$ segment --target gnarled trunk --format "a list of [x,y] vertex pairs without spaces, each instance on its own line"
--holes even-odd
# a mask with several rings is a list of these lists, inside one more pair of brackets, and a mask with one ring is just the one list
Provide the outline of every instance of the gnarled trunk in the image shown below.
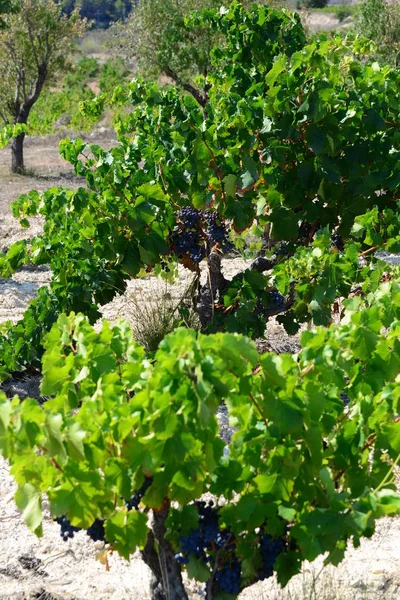
[[17,173],[21,173],[24,171],[23,148],[23,144],[25,136],[25,133],[21,133],[21,134],[12,139],[11,149],[12,155],[12,172]]
[[166,528],[165,522],[168,515],[169,507],[167,503],[160,511],[153,511],[152,526],[152,530],[149,532],[146,545],[141,554],[144,561],[151,570],[152,576],[150,584],[151,596],[151,600],[189,600],[182,581],[181,568],[180,564],[176,561],[174,552],[168,540],[165,539]]

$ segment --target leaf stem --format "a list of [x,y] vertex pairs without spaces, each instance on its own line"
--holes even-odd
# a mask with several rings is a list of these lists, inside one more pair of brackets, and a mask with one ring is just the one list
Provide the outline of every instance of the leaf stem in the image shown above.
[[400,460],[400,452],[397,457],[393,463],[392,464],[389,470],[384,477],[381,482],[372,492],[377,493],[387,482],[389,478],[392,474],[395,467],[396,467]]

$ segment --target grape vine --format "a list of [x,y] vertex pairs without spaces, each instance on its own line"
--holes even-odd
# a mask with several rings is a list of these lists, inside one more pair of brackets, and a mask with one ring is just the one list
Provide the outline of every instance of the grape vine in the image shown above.
[[[362,536],[372,536],[377,518],[400,513],[394,475],[400,452],[398,375],[400,368],[400,268],[380,258],[400,251],[399,145],[399,69],[368,62],[369,41],[323,35],[308,42],[298,16],[257,5],[247,12],[235,1],[226,9],[193,14],[185,27],[206,25],[217,31],[222,43],[212,51],[213,68],[203,77],[208,96],[205,107],[177,89],[137,80],[82,106],[83,114],[97,117],[108,104],[123,107],[115,124],[119,142],[108,151],[78,139],[61,141],[60,151],[87,185],[74,191],[61,188],[21,196],[11,208],[24,228],[35,214],[46,217],[42,235],[12,245],[0,258],[0,276],[10,278],[23,264],[48,264],[53,274],[49,288],[42,288],[20,322],[0,333],[0,380],[33,365],[44,373],[41,392],[50,399],[43,404],[0,396],[0,450],[9,461],[18,486],[16,500],[30,529],[42,534],[42,496],[47,493],[52,518],[58,520],[63,539],[80,529],[105,542],[105,552],[117,551],[126,558],[139,548],[161,591],[167,582],[173,598],[186,599],[181,570],[205,584],[207,598],[235,597],[246,587],[275,573],[283,586],[299,571],[303,562],[326,553],[326,561],[338,565],[350,540],[357,547]],[[151,362],[125,322],[94,329],[101,307],[126,289],[128,278],[165,271],[178,262],[196,273],[196,307],[203,331],[179,329],[163,340]],[[293,335],[308,324],[301,336],[302,350],[296,355],[259,354],[250,338],[262,337],[272,315]],[[253,234],[259,255],[231,280],[224,275],[222,258]],[[220,436],[216,410],[224,402],[234,433],[228,449]],[[206,283],[200,276],[203,260],[207,269]],[[204,502],[204,493],[213,496],[213,504]]]
[[[399,403],[398,399],[400,287],[395,280],[379,285],[374,293],[345,301],[345,316],[340,325],[303,332],[299,356],[267,354],[259,356],[252,341],[237,334],[204,335],[182,328],[165,338],[150,365],[125,322],[111,327],[105,320],[101,330],[96,332],[83,315],[61,315],[45,339],[42,394],[52,396],[46,403],[0,397],[0,450],[11,464],[18,486],[16,500],[29,527],[40,535],[42,526],[42,495],[47,494],[52,516],[60,521],[64,538],[79,528],[87,530],[93,539],[105,539],[106,547],[127,557],[139,547],[149,565],[154,538],[176,568],[205,583],[209,599],[224,591],[235,596],[245,587],[276,572],[283,585],[301,568],[301,563],[327,551],[328,560],[336,564],[343,556],[348,540],[357,545],[361,536],[373,534],[375,519],[400,512],[394,469],[399,459]],[[214,412],[223,401],[236,428],[226,455]],[[215,497],[213,505],[199,499],[205,492]]]
[[[373,251],[398,252],[400,247],[398,201],[398,69],[368,64],[369,44],[360,40],[323,36],[308,43],[298,16],[264,6],[253,7],[249,13],[235,1],[226,12],[210,11],[189,17],[186,26],[206,24],[220,33],[222,46],[212,52],[213,69],[207,75],[208,102],[206,108],[175,88],[160,89],[156,84],[136,80],[115,90],[112,97],[101,96],[94,101],[83,103],[83,114],[98,117],[107,105],[130,106],[130,111],[121,111],[116,123],[119,144],[107,151],[96,145],[68,139],[60,143],[61,154],[87,182],[87,189],[72,191],[61,189],[25,195],[13,204],[13,213],[27,228],[30,216],[41,214],[47,219],[44,234],[25,244],[18,241],[0,260],[0,276],[9,278],[23,263],[49,264],[53,274],[49,292],[42,290],[41,310],[34,303],[28,313],[40,313],[36,335],[32,335],[31,319],[27,317],[0,337],[0,378],[41,359],[44,335],[54,321],[54,312],[83,311],[93,322],[99,317],[99,307],[126,289],[126,280],[146,271],[160,273],[166,261],[176,260],[198,273],[201,261],[207,261],[210,274],[207,283],[199,285],[196,307],[204,331],[230,330],[256,337],[262,335],[269,318],[276,313],[289,333],[294,333],[305,321],[328,325],[333,302],[370,278],[375,286],[380,265]],[[215,253],[230,252],[232,243],[254,226],[267,233],[262,246],[265,269],[227,282]],[[284,296],[284,304],[275,296],[267,297],[271,290]]]

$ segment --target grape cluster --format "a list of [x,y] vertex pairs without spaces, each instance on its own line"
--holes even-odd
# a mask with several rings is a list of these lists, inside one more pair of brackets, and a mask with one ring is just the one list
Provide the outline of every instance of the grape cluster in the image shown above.
[[177,221],[177,225],[170,236],[170,243],[178,255],[189,257],[193,262],[198,263],[206,256],[207,245],[212,246],[218,244],[221,249],[225,251],[229,251],[233,248],[233,244],[228,240],[228,234],[224,220],[219,216],[217,212],[210,210],[203,211],[195,209],[191,207],[185,207],[175,214]]
[[233,556],[231,562],[224,564],[221,568],[217,570],[216,575],[216,580],[221,591],[234,595],[238,594],[240,590],[241,572],[241,563],[237,557]]
[[[181,564],[187,564],[192,556],[202,560],[212,568],[212,577],[206,585],[206,599],[211,592],[211,597],[224,593],[235,595],[239,594],[241,587],[242,563],[236,552],[236,538],[229,528],[222,529],[219,525],[219,508],[215,507],[212,501],[208,503],[198,501],[194,504],[198,513],[198,528],[190,531],[190,533],[179,538],[180,551],[174,558]],[[259,531],[257,538],[257,549],[260,554],[260,567],[257,574],[258,580],[263,580],[272,576],[275,562],[279,554],[285,551],[286,545],[285,537],[288,530],[279,538],[274,538],[262,527]]]
[[299,225],[298,236],[300,238],[308,238],[312,230],[312,226],[309,222],[304,221]]
[[213,592],[220,591],[236,595],[240,591],[241,563],[235,553],[235,538],[229,529],[220,529],[218,524],[219,518],[218,509],[211,500],[208,504],[199,500],[195,505],[198,512],[198,528],[179,538],[180,546],[180,552],[175,557],[180,564],[187,564],[192,554],[198,559],[203,559],[207,564],[212,563],[218,552],[218,563],[215,570],[215,580],[213,584]]
[[94,541],[105,541],[105,533],[104,520],[96,519],[92,525],[86,530],[87,535]]
[[[130,510],[139,508],[141,500],[153,481],[152,477],[146,477],[144,482],[140,489],[135,492],[131,497],[130,500],[125,502],[126,507]],[[73,538],[75,533],[82,529],[78,527],[72,526],[66,516],[61,517],[54,519],[60,526],[60,534],[63,540],[66,541]],[[105,520],[100,519],[96,519],[90,527],[86,530],[86,534],[94,541],[105,541]]]
[[286,310],[284,297],[277,291],[273,290],[268,293],[268,308],[271,308],[274,312],[283,312]]
[[188,564],[190,555],[195,555],[197,559],[203,556],[214,540],[217,547],[222,547],[224,535],[219,531],[218,524],[219,517],[217,509],[213,507],[213,503],[211,500],[207,505],[204,501],[199,501],[195,503],[198,513],[198,530],[192,530],[188,535],[179,537],[181,548],[181,552],[175,556],[176,560],[182,564]]
[[68,539],[72,539],[73,538],[75,533],[81,530],[79,528],[71,525],[69,521],[66,516],[62,516],[55,519],[55,520],[60,526],[60,534],[63,540],[64,541],[68,541]]
[[145,477],[144,482],[139,490],[135,491],[131,496],[130,500],[126,501],[125,505],[129,511],[133,509],[138,510],[141,501],[147,490],[151,485],[153,481],[153,477]]
[[194,229],[199,226],[202,219],[202,211],[195,209],[191,207],[184,207],[180,212],[176,214],[178,220],[181,222],[184,229]]
[[233,245],[228,238],[228,232],[224,220],[220,217],[216,211],[206,210],[204,214],[204,219],[207,225],[206,230],[207,239],[212,246],[218,244],[223,250],[228,251],[232,249]]
[[202,212],[191,207],[185,207],[179,212],[175,214],[178,222],[178,226],[174,230],[170,238],[172,244],[178,254],[183,256],[187,255],[193,262],[198,263],[204,258],[206,253],[202,239],[201,220],[202,222]]
[[331,236],[332,243],[337,250],[339,250],[339,252],[343,252],[344,250],[344,243],[341,235],[336,233]]
[[285,549],[285,542],[283,538],[275,538],[264,532],[260,536],[259,541],[261,557],[262,557],[262,565],[258,574],[259,580],[263,580],[272,576],[275,562],[280,553]]
[[[77,532],[82,529],[78,527],[72,526],[70,522],[65,515],[54,520],[60,525],[60,534],[64,542],[69,540],[67,539],[72,539]],[[105,537],[104,520],[96,519],[92,525],[86,530],[87,535],[94,541],[104,541]]]

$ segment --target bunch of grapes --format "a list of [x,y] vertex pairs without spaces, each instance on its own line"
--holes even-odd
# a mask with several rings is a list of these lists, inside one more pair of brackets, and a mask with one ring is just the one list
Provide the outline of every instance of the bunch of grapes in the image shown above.
[[300,238],[308,238],[312,230],[312,226],[309,222],[304,221],[299,225],[298,236]]
[[215,570],[215,580],[213,584],[213,591],[220,591],[233,594],[237,594],[240,590],[241,564],[235,553],[235,538],[229,529],[220,529],[218,524],[219,518],[218,509],[211,500],[208,504],[199,500],[195,505],[197,509],[199,520],[197,529],[192,531],[187,535],[180,537],[180,552],[175,557],[180,564],[187,564],[192,554],[198,559],[202,559],[208,564],[212,563],[218,552],[218,563]]
[[176,213],[178,224],[175,228],[170,237],[170,241],[175,248],[177,254],[183,256],[188,256],[193,262],[198,263],[204,258],[206,253],[204,246],[201,226],[202,216],[202,212],[191,207],[184,207],[180,212]]
[[86,530],[87,535],[94,541],[105,541],[105,533],[104,520],[96,519],[92,525]]
[[[152,477],[146,477],[144,482],[140,489],[135,492],[131,497],[130,500],[125,502],[125,506],[130,510],[139,508],[141,500],[153,481]],[[72,526],[66,516],[61,517],[54,519],[60,526],[60,534],[63,540],[66,541],[73,538],[75,533],[82,529],[78,527]],[[94,541],[105,541],[105,521],[101,519],[96,519],[90,527],[86,530],[86,534]]]
[[275,538],[264,532],[262,532],[259,539],[259,544],[262,561],[262,565],[258,574],[259,580],[263,580],[272,576],[275,562],[277,558],[285,548],[285,542],[283,538]]
[[332,243],[335,248],[340,252],[343,252],[344,250],[344,243],[341,235],[336,233],[331,236]]
[[229,594],[236,595],[240,592],[241,570],[241,563],[238,558],[234,555],[229,563],[223,564],[221,568],[217,570],[216,575],[216,580],[221,591],[225,592]]
[[[60,525],[60,534],[64,542],[69,540],[67,539],[72,539],[77,532],[82,529],[78,527],[72,526],[70,522],[65,515],[54,520]],[[105,537],[104,520],[96,519],[92,525],[86,530],[87,535],[94,541],[104,541]]]
[[206,210],[204,214],[204,219],[207,225],[206,228],[206,232],[207,238],[211,246],[218,244],[223,250],[228,251],[232,249],[234,245],[230,241],[228,237],[228,232],[224,220],[220,217],[216,211]]
[[195,209],[191,207],[184,207],[180,212],[176,214],[177,219],[181,222],[184,229],[195,229],[201,224],[202,216],[202,211]]
[[222,251],[227,251],[232,250],[233,246],[228,237],[228,233],[224,219],[220,217],[216,211],[208,210],[204,212],[190,207],[185,207],[175,214],[177,220],[177,224],[170,236],[170,243],[177,254],[183,257],[188,256],[194,263],[199,263],[206,255],[207,246],[211,247],[218,244]]
[[285,307],[285,301],[283,296],[277,291],[273,290],[268,293],[268,308],[272,308],[271,309],[274,313],[279,312],[285,312],[286,308]]
[[65,541],[66,541],[73,538],[75,533],[81,530],[79,528],[71,525],[69,521],[66,516],[62,516],[55,519],[55,520],[60,526],[60,534],[64,542]]
[[[229,528],[220,529],[219,524],[219,509],[211,502],[207,503],[203,502],[194,502],[198,513],[198,527],[187,535],[179,537],[180,551],[175,557],[180,564],[187,564],[191,556],[202,560],[212,568],[213,577],[206,586],[206,599],[210,591],[213,596],[223,593],[236,595],[240,592],[242,569],[241,561],[236,552],[236,538]],[[257,549],[260,553],[261,565],[257,574],[258,580],[263,580],[272,576],[275,562],[279,554],[285,551],[286,545],[285,537],[286,533],[281,537],[275,538],[265,532],[264,528],[261,528],[258,535],[257,544]]]
[[215,541],[217,548],[223,546],[224,536],[219,530],[218,525],[219,515],[211,500],[208,504],[202,501],[197,501],[195,505],[198,512],[198,530],[192,530],[188,535],[179,537],[181,548],[181,552],[175,556],[176,560],[182,564],[188,564],[190,555],[194,554],[197,558],[201,558],[211,546],[211,542]]
[[126,501],[125,504],[128,510],[134,509],[138,510],[141,501],[147,490],[151,485],[153,481],[153,477],[145,477],[144,482],[139,490],[135,491],[131,496],[130,500]]

